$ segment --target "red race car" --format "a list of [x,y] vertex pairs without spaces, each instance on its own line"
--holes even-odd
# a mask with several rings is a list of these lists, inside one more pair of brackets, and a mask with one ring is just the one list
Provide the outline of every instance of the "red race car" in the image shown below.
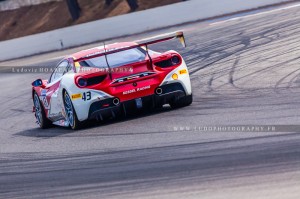
[[190,105],[192,102],[192,92],[190,79],[188,69],[185,62],[182,57],[178,52],[172,50],[162,53],[156,52],[148,49],[149,45],[173,39],[178,38],[185,48],[185,41],[183,32],[176,32],[146,39],[135,42],[116,43],[102,46],[82,51],[66,57],[60,61],[56,68],[48,80],[37,79],[32,84],[32,94],[34,106],[34,110],[37,122],[41,128],[46,128],[54,124],[79,129],[83,121],[90,119],[102,120],[108,117],[114,117],[120,113],[126,114],[128,111],[145,107],[160,107],[165,104],[169,104],[172,108],[176,108]]

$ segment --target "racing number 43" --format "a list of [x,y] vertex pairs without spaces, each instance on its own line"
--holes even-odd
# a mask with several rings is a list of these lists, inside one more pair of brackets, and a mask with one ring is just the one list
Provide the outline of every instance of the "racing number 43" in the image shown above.
[[87,101],[91,100],[91,93],[89,90],[88,92],[84,92],[82,98],[82,100]]

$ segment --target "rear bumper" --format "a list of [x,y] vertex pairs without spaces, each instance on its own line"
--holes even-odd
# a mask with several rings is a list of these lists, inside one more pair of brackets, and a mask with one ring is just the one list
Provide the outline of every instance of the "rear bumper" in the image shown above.
[[[162,92],[159,94],[155,94],[139,98],[140,99],[134,99],[122,102],[116,105],[113,101],[116,98],[111,98],[95,102],[90,106],[88,119],[95,119],[102,120],[111,117],[115,117],[118,113],[122,112],[124,113],[133,112],[136,110],[143,108],[154,108],[160,105],[167,104],[182,97],[186,96],[185,91],[181,83],[173,83],[161,86]],[[138,107],[137,101],[142,102],[142,107]]]

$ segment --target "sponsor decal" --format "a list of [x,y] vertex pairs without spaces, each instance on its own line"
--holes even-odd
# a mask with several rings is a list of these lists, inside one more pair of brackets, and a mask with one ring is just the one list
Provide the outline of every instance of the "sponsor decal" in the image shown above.
[[83,57],[86,58],[94,56],[99,55],[105,52],[103,51],[99,51],[97,52],[91,53]]
[[40,98],[45,108],[46,109],[50,109],[49,103],[48,102],[46,96],[41,96]]
[[62,116],[62,112],[58,112],[60,113],[52,113],[48,115],[48,117],[53,118],[57,117],[61,117]]
[[109,48],[105,50],[106,49],[100,48],[96,48],[100,50],[95,52],[94,52],[87,55],[82,58],[87,58],[103,54],[104,53],[105,53],[117,50],[125,50],[131,46],[121,46],[123,47],[115,48]]
[[130,76],[125,79],[130,80],[141,78],[140,77],[139,75],[138,75],[136,76]]
[[132,90],[125,91],[124,90],[123,95],[132,94],[130,93],[135,93],[136,91],[136,89],[130,89]]
[[146,90],[151,88],[150,84],[149,86],[141,87],[142,88],[137,88],[137,91],[141,91]]
[[71,98],[72,96],[72,100],[82,99],[82,94],[80,93],[76,94],[72,94]]
[[187,70],[185,69],[181,70],[179,72],[180,75],[185,74],[187,74]]
[[69,126],[69,122],[62,119],[60,120],[53,123],[53,124],[61,126],[68,127]]
[[[155,74],[155,72],[146,72],[138,74],[131,76],[124,77],[117,79],[116,79],[110,84],[118,83],[126,81],[140,78]],[[133,67],[128,68],[130,69],[127,68],[125,69],[128,69],[129,72],[133,72]],[[121,73],[121,69],[124,70],[121,67],[120,71]]]
[[151,88],[150,84],[149,86],[145,86],[140,88],[133,89],[126,91],[123,92],[123,95],[125,95],[133,93],[142,91],[147,90]]
[[41,89],[41,96],[46,96],[47,92],[47,90],[45,89]]

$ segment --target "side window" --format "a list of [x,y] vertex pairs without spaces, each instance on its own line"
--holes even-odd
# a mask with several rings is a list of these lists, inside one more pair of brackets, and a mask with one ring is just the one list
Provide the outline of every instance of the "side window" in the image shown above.
[[73,70],[73,68],[71,64],[68,64],[68,65],[64,73],[65,74],[72,70]]
[[55,70],[52,74],[50,80],[50,82],[52,82],[60,78],[67,72],[67,68],[69,64],[68,63],[67,61],[64,61],[62,62],[57,66]]

